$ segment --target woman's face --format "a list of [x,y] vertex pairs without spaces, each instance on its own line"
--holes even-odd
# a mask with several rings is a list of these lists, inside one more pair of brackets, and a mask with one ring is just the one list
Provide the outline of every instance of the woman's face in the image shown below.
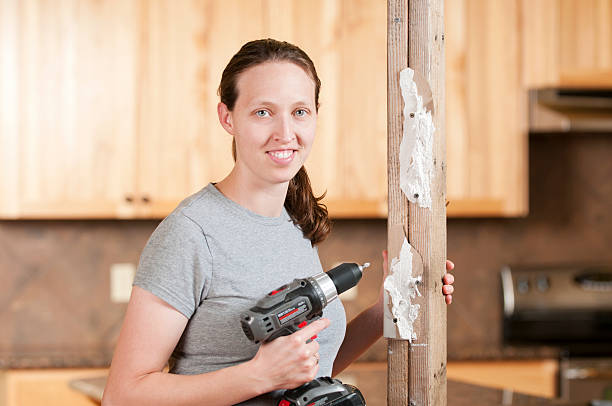
[[222,110],[227,108],[221,102],[219,109],[222,126],[234,136],[236,144],[236,164],[239,173],[260,184],[275,184],[289,182],[304,163],[311,149],[315,134],[317,114],[315,103],[315,84],[308,74],[300,67],[290,62],[267,62],[250,68],[240,74],[237,81],[238,96],[233,111],[222,114]]

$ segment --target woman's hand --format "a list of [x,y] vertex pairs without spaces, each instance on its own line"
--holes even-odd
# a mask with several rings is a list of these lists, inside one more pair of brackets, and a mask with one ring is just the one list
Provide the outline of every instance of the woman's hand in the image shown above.
[[280,337],[270,342],[261,345],[256,355],[251,361],[254,368],[254,373],[269,385],[268,391],[295,388],[314,379],[319,368],[319,343],[315,340],[309,340],[331,324],[329,319],[324,318],[313,322],[291,335]]
[[454,263],[447,259],[446,262],[446,269],[447,273],[443,276],[443,283],[442,292],[445,297],[445,301],[447,305],[452,303],[452,293],[454,292],[454,288],[452,285],[454,282],[454,276],[448,272],[454,269]]
[[[446,262],[446,269],[447,273],[443,276],[443,283],[442,292],[445,297],[446,304],[452,304],[452,293],[454,292],[454,288],[452,285],[454,282],[454,276],[448,272],[454,269],[454,263],[447,259]],[[388,251],[384,249],[382,253],[383,259],[383,282],[380,289],[378,303],[383,303],[384,299],[384,282],[389,273],[388,264]]]

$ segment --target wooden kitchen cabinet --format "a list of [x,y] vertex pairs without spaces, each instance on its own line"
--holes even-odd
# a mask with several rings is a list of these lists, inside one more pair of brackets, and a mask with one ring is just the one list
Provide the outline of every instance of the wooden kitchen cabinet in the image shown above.
[[542,0],[538,1],[522,0],[521,5],[523,43],[523,71],[525,86],[529,88],[540,87],[612,87],[612,0]]
[[446,84],[447,199],[450,202],[447,209],[449,216],[478,216],[509,217],[526,215],[528,210],[527,139],[526,93],[522,87],[521,76],[521,54],[519,29],[520,10],[518,1],[462,0],[445,2]]
[[[138,186],[142,197],[150,197],[141,212],[147,216],[163,217],[181,200],[210,181],[222,179],[232,168],[231,137],[219,125],[216,112],[218,98],[216,91],[224,65],[245,41],[255,38],[268,37],[286,40],[303,48],[315,62],[322,82],[317,138],[307,164],[309,174],[316,196],[327,192],[325,201],[333,217],[381,217],[386,215],[386,103],[385,73],[386,69],[386,7],[384,2],[343,0],[306,2],[279,0],[259,2],[205,2],[196,7],[189,2],[155,2],[150,4],[147,11],[148,40],[143,52],[146,56],[141,114],[142,120],[139,143]],[[378,87],[364,78],[378,78]]]
[[558,361],[553,359],[543,359],[539,360],[510,360],[488,361],[452,361],[447,364],[447,379],[467,383],[518,392],[535,396],[553,398],[557,396],[557,383]]
[[70,380],[81,379],[108,375],[108,369],[97,368],[95,369],[51,369],[29,370],[12,370],[0,371],[0,404],[7,406],[36,406],[40,405],[55,406],[90,406],[99,404],[81,393],[70,387]]
[[134,157],[137,125],[136,113],[139,42],[139,10],[135,2],[76,2],[5,1],[0,3],[0,141],[0,215],[4,218],[37,217],[63,217],[134,216],[134,207],[124,199],[134,190]]
[[295,1],[257,1],[145,2],[129,1],[120,3],[75,0],[63,2],[3,2],[0,6],[2,48],[0,78],[0,154],[0,218],[161,218],[168,214],[178,202],[210,181],[220,180],[231,168],[231,137],[218,125],[216,91],[223,67],[246,40],[270,36],[296,42],[316,60],[323,83],[318,136],[308,167],[316,194],[327,192],[326,201],[333,217],[381,217],[386,215],[386,44],[386,8],[383,1],[318,1],[316,5]]
[[127,1],[122,3],[77,0],[62,2],[4,2],[0,4],[2,58],[0,112],[1,137],[0,216],[4,218],[132,218],[165,216],[186,196],[204,186],[209,180],[218,179],[231,168],[231,141],[216,122],[216,89],[222,68],[242,42],[261,35],[261,2],[226,1],[222,2]]
[[[173,2],[168,0],[151,2],[125,1],[119,5],[104,1],[29,2],[0,2],[0,184],[0,218],[163,218],[180,200],[212,181],[219,181],[231,168],[231,137],[219,126],[216,115],[217,88],[222,69],[241,44],[250,39],[269,36],[294,42],[306,50],[316,63],[322,82],[317,138],[307,166],[316,195],[328,191],[324,201],[333,217],[385,217],[387,209],[386,108],[386,4],[375,0],[319,0],[307,3],[291,0]],[[522,10],[519,1],[460,0],[446,3],[447,102],[446,111],[448,216],[518,216],[527,213],[527,173],[526,96],[521,81],[521,37],[518,30]]]

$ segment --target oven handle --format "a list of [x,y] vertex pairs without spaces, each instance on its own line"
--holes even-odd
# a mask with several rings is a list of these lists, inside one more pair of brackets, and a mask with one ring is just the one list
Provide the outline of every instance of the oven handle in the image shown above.
[[583,368],[569,368],[564,371],[564,378],[569,380],[570,379],[574,380],[581,379],[612,379],[612,369]]

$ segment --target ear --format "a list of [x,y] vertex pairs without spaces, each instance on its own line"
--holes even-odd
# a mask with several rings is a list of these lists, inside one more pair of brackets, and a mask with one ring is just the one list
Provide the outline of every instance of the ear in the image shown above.
[[232,117],[232,113],[224,103],[219,102],[217,107],[218,117],[221,125],[229,134],[234,135],[233,130],[234,130],[233,125]]

